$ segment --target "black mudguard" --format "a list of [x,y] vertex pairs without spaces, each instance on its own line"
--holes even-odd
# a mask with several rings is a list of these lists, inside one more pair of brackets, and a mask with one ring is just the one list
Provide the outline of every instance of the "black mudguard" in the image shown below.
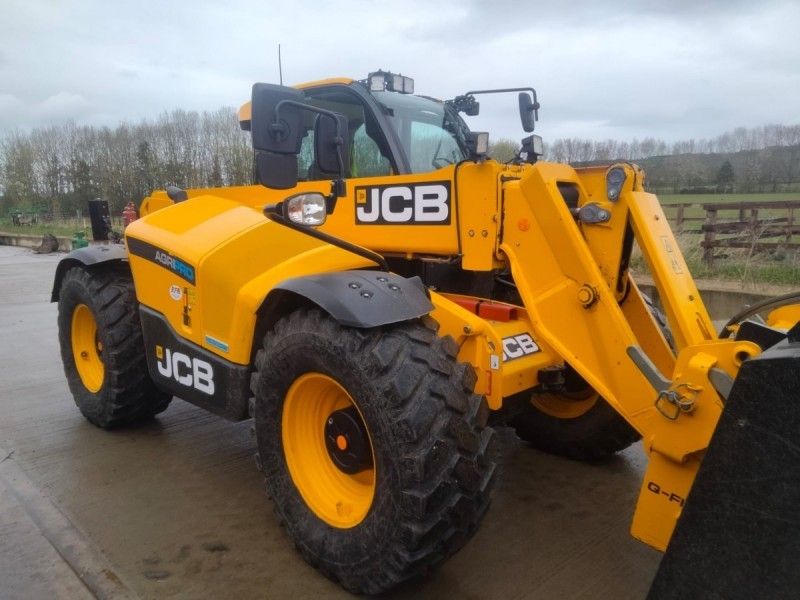
[[720,598],[737,599],[800,597],[800,324],[790,332],[788,338],[743,365],[736,380],[649,594],[648,599]]
[[123,244],[97,244],[74,250],[65,256],[58,264],[55,276],[51,297],[51,302],[57,302],[63,277],[67,270],[73,266],[78,265],[91,266],[104,263],[127,260],[127,250]]
[[316,304],[344,326],[363,328],[370,328],[414,319],[429,313],[434,307],[422,282],[418,277],[406,278],[389,272],[365,270],[353,270],[288,279],[276,286],[265,302],[268,311],[270,303],[279,299],[280,291],[294,293]]
[[171,326],[163,315],[145,306],[140,306],[140,315],[144,338],[146,358],[151,379],[164,391],[230,420],[236,421],[248,418],[247,402],[250,395],[249,381],[250,367],[230,362],[182,338]]

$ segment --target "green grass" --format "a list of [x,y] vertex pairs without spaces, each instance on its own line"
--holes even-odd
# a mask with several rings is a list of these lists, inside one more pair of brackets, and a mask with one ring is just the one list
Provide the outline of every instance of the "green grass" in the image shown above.
[[[15,226],[9,217],[2,217],[0,220],[0,231],[6,233],[24,235],[41,235],[48,233],[61,237],[72,237],[75,232],[82,231],[86,234],[88,239],[91,235],[91,226],[88,218],[63,220],[55,221],[49,223],[39,222],[33,225],[27,225]],[[120,217],[113,217],[113,222],[115,230],[121,231],[123,229]]]
[[13,225],[10,219],[2,218],[0,221],[0,231],[6,233],[24,235],[42,235],[46,233],[50,233],[56,236],[65,236],[70,237],[77,231],[90,231],[90,227],[85,228],[68,223],[38,223],[34,225],[27,225],[17,226]]
[[[703,261],[703,249],[700,245],[703,235],[690,233],[676,234],[677,240],[693,278],[737,282],[743,285],[790,285],[800,288],[800,251],[779,249],[769,252],[755,253],[745,249],[716,248],[715,253],[717,257],[712,268]],[[635,272],[647,272],[647,267],[637,247],[630,264]]]
[[800,192],[787,192],[783,193],[748,193],[712,194],[659,194],[658,197],[662,204],[680,203],[684,204],[693,203],[701,204],[718,203],[743,202],[763,202],[787,200],[800,200]]
[[[697,194],[675,195],[660,195],[659,199],[663,206],[673,203],[694,204],[684,209],[684,218],[689,219],[685,224],[685,229],[699,228],[700,224],[707,214],[700,204],[747,202],[773,202],[789,200],[795,200],[800,201],[800,193],[753,194]],[[758,212],[759,217],[785,217],[788,212],[784,209],[775,209],[761,208]],[[737,210],[727,209],[718,212],[718,219],[722,221],[727,220],[738,220],[739,215]],[[669,206],[664,206],[665,213],[672,222],[676,218],[677,208]],[[748,211],[745,216],[750,216]]]

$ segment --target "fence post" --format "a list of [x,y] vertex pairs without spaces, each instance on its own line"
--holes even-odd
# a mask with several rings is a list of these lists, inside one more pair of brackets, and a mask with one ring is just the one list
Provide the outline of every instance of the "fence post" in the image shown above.
[[684,213],[684,205],[680,203],[677,207],[676,222],[676,228],[678,233],[683,233]]
[[749,221],[751,243],[754,244],[756,243],[758,236],[758,209],[753,208],[750,212],[750,223]]
[[785,240],[787,244],[791,243],[793,235],[794,211],[794,207],[788,207],[788,214],[786,234]]
[[705,231],[703,244],[704,248],[703,256],[703,260],[709,268],[713,268],[714,258],[714,251],[716,227],[717,215],[717,208],[710,208],[706,205],[704,208],[706,212],[706,218],[703,229]]

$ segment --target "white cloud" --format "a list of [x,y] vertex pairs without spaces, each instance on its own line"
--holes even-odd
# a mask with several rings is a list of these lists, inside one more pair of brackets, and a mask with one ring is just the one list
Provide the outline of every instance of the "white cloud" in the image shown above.
[[[244,102],[254,81],[277,81],[276,46],[282,43],[286,84],[338,75],[361,77],[380,66],[415,76],[418,93],[442,97],[489,86],[533,85],[539,92],[542,108],[539,130],[547,139],[569,135],[595,138],[649,136],[669,139],[710,136],[738,126],[796,121],[800,74],[800,49],[794,29],[800,18],[800,5],[795,2],[688,1],[594,2],[579,0],[569,3],[463,0],[394,2],[361,0],[272,2],[241,0],[226,3],[75,0],[71,2],[5,0],[0,7],[0,131],[67,120],[110,126],[123,119],[152,118],[171,108],[210,109]],[[493,137],[520,137],[514,97],[481,98],[482,112],[474,126],[491,131]]]

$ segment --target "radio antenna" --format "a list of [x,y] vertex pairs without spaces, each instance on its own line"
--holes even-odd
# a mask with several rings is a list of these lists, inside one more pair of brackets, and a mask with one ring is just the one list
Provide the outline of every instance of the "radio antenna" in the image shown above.
[[283,85],[282,75],[282,71],[281,50],[281,46],[279,42],[278,47],[278,57],[279,75],[280,85]]

